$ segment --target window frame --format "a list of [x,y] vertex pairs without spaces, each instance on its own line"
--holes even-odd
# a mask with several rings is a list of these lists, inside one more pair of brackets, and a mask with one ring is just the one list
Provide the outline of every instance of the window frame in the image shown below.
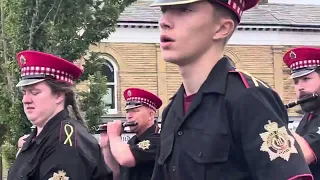
[[[114,109],[105,109],[105,111],[106,115],[111,114],[118,114],[118,81],[118,73],[119,69],[117,64],[113,58],[107,55],[100,55],[99,58],[102,58],[109,62],[113,67],[114,72],[114,81],[112,82],[107,81],[107,86],[111,85],[115,88],[113,88],[114,98],[113,96],[114,102]],[[108,78],[107,75],[106,77]],[[105,66],[107,66],[106,64]]]

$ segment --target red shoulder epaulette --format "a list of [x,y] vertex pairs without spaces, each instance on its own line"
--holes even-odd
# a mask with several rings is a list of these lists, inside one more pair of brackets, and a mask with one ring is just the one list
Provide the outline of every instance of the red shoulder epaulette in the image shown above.
[[267,84],[260,80],[255,77],[249,73],[243,70],[239,69],[233,69],[228,72],[238,74],[241,78],[242,81],[246,87],[246,88],[255,87],[263,86],[269,88],[269,86]]

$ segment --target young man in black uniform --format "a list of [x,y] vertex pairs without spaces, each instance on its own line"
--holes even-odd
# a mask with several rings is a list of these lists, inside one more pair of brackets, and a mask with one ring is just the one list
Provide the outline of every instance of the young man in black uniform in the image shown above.
[[[22,80],[16,86],[22,88],[24,111],[29,120],[37,127],[26,139],[13,165],[9,171],[8,180],[26,179],[35,180],[51,180],[55,179],[84,180],[112,180],[112,172],[104,162],[103,156],[97,141],[88,131],[84,121],[80,115],[75,98],[75,93],[72,87],[73,81],[79,78],[83,71],[73,64],[65,60],[52,55],[36,51],[22,51],[17,56],[18,62],[21,69]],[[70,118],[67,106],[72,106],[76,119]]]
[[[295,91],[296,91],[297,99],[302,99],[312,95],[316,94],[320,95],[320,48],[304,47],[300,47],[289,50],[285,55],[283,59],[286,64],[291,70],[291,78],[293,79]],[[320,157],[320,97],[306,102],[301,104],[300,105],[302,110],[306,113],[300,122],[296,130],[296,133],[293,134],[301,147],[307,162],[313,175],[315,180],[320,180],[320,165],[318,161],[318,157]]]
[[257,4],[258,0],[155,0],[152,6],[160,6],[162,15],[159,21],[161,35],[160,40],[160,45],[162,52],[162,56],[166,62],[177,64],[182,77],[183,83],[162,114],[162,121],[160,139],[160,149],[158,153],[152,180],[273,180],[312,179],[312,176],[298,144],[288,129],[288,117],[285,107],[277,93],[267,86],[261,81],[242,71],[235,69],[230,63],[228,58],[223,55],[225,45],[233,33],[244,11],[253,7]]
[[155,95],[142,89],[134,88],[130,88],[124,91],[124,97],[126,100],[126,114],[127,122],[132,122],[134,121],[138,123],[136,126],[130,127],[131,132],[136,133],[127,143],[122,142],[121,137],[121,129],[122,131],[121,121],[115,121],[107,124],[107,133],[101,133],[101,145],[106,162],[114,172],[114,180],[120,179],[123,180],[150,180],[152,174],[155,161],[156,152],[160,142],[159,128],[157,122],[154,120],[155,116],[156,110],[160,108],[163,102]]

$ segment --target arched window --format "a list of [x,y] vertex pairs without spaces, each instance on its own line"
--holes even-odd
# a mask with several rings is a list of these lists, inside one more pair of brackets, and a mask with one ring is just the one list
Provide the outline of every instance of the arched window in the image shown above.
[[101,57],[105,59],[106,59],[104,66],[103,64],[103,69],[102,71],[103,75],[107,77],[107,82],[108,88],[106,93],[103,98],[103,100],[107,105],[106,113],[109,114],[116,114],[118,113],[117,108],[117,83],[118,77],[117,79],[118,71],[118,67],[116,63],[114,62],[112,58],[105,56]]

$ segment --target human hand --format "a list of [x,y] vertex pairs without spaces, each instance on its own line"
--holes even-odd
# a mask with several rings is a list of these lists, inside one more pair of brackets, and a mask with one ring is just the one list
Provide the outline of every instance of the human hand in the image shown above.
[[[101,148],[108,148],[109,146],[109,138],[108,133],[104,131],[105,132],[101,132],[100,135],[100,144]],[[107,126],[107,124],[103,125],[101,126]]]
[[121,136],[122,130],[122,122],[120,120],[116,120],[112,122],[109,122],[107,125],[107,132],[109,137],[112,136]]

